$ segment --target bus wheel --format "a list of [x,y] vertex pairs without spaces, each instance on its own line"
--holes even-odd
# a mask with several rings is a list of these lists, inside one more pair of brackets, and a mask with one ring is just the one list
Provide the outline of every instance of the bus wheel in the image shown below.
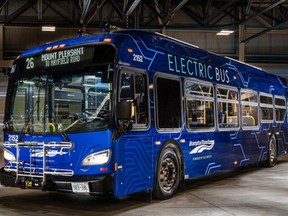
[[180,177],[180,167],[179,158],[178,158],[175,145],[172,144],[168,144],[161,152],[158,162],[157,166],[156,179],[156,185],[154,191],[154,196],[158,199],[162,200],[170,198],[176,193],[179,185]]
[[275,136],[272,136],[269,142],[268,158],[267,165],[269,167],[274,167],[276,165],[277,161],[277,145]]

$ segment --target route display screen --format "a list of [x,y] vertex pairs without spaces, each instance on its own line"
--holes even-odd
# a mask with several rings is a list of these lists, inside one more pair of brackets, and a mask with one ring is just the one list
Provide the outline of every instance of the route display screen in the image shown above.
[[11,74],[19,75],[41,73],[61,71],[61,72],[68,71],[83,70],[88,70],[92,67],[98,65],[109,64],[113,64],[115,55],[115,48],[111,45],[104,44],[100,45],[95,45],[91,46],[84,45],[77,47],[65,48],[67,49],[52,50],[47,52],[43,52],[38,54],[15,60],[11,70]]

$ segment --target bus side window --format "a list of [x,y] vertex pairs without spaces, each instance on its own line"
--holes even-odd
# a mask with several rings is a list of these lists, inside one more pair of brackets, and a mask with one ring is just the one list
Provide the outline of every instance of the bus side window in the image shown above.
[[240,123],[239,118],[239,107],[238,92],[237,88],[227,87],[229,86],[224,86],[218,85],[220,86],[216,86],[217,101],[218,121],[218,125],[219,129],[227,130],[232,129],[239,128]]
[[130,73],[122,73],[121,79],[120,94],[120,101],[124,101],[133,100],[134,98],[134,93],[133,88],[134,84],[133,83],[133,79],[134,79],[132,74]]
[[275,121],[280,123],[284,122],[286,114],[286,102],[285,97],[276,96],[274,97],[275,113]]
[[142,74],[138,75],[135,75],[135,97],[136,115],[137,118],[136,121],[138,124],[143,124],[147,125],[148,120],[147,117],[147,94],[146,88],[147,86],[145,76]]
[[180,80],[174,78],[168,78],[156,77],[156,91],[157,113],[157,125],[158,129],[165,131],[180,131],[182,128],[182,115],[181,108],[182,110],[181,103],[182,105],[181,96]]
[[186,125],[188,129],[192,131],[195,130],[209,130],[213,129],[215,125],[214,118],[214,91],[212,83],[205,82],[192,79],[187,79],[185,83],[185,87],[186,109]]
[[258,119],[258,95],[256,91],[246,89],[242,89],[241,92],[240,99],[241,97],[241,102],[242,122],[242,128],[247,129],[256,128],[259,126]]
[[260,93],[260,105],[261,121],[267,123],[273,123],[274,119],[273,112],[273,96],[270,94]]
[[120,91],[119,97],[119,101],[129,101],[133,102],[132,119],[133,124],[133,128],[147,128],[148,122],[148,111],[147,82],[146,75],[142,73],[138,73],[128,72],[124,71],[126,72],[122,72],[121,77],[121,82],[119,91]]

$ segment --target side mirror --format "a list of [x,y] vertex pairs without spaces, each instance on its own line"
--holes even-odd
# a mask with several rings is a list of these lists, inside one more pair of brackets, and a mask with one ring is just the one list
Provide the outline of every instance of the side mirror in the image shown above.
[[132,129],[132,120],[131,122],[132,116],[132,102],[122,101],[120,102],[118,102],[116,106],[116,117],[119,122],[119,127],[115,130],[113,131],[113,135],[112,140],[114,141],[121,137],[124,133]]
[[118,102],[116,106],[116,116],[118,120],[122,120],[123,122],[123,120],[130,121],[132,116],[132,102],[122,101],[120,102]]

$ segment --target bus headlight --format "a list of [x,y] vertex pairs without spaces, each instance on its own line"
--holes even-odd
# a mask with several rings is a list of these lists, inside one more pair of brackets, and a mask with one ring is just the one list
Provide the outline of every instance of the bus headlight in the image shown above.
[[110,149],[98,152],[93,153],[85,157],[83,161],[82,160],[82,165],[99,165],[107,163],[110,159],[110,150],[108,150]]
[[4,148],[4,159],[8,161],[16,161],[16,158],[13,153],[8,150]]

